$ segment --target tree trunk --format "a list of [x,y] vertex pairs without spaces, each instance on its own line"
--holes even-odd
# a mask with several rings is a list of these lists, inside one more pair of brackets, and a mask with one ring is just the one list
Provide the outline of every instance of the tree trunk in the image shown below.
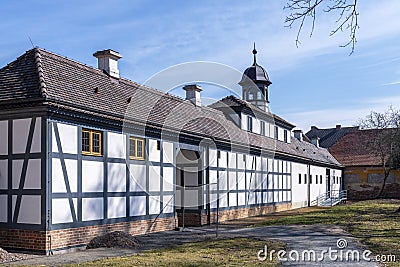
[[377,198],[383,197],[382,196],[386,183],[386,181],[390,173],[390,169],[388,170],[387,171],[385,167],[384,170],[384,177],[383,181],[382,186],[378,195],[377,194]]

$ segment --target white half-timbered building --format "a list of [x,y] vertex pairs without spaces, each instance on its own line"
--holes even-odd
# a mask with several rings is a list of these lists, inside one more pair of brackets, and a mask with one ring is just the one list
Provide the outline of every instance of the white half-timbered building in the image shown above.
[[310,140],[299,131],[293,131],[294,125],[269,111],[268,89],[271,83],[265,70],[256,63],[254,50],[254,63],[246,70],[240,83],[243,89],[243,99],[230,96],[208,106],[201,105],[201,86],[185,85],[186,100],[151,88],[145,87],[119,76],[118,61],[122,55],[112,50],[99,51],[93,55],[99,59],[97,69],[36,47],[0,69],[0,247],[48,254],[82,248],[94,237],[107,232],[119,230],[137,234],[174,229],[180,226],[212,224],[224,220],[318,204],[318,196],[341,189],[342,166],[325,149],[318,147],[318,140]]

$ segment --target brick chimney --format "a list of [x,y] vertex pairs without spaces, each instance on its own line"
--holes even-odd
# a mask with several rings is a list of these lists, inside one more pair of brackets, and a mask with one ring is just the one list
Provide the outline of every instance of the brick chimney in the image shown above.
[[111,77],[119,79],[120,75],[119,76],[118,60],[123,57],[122,56],[121,54],[113,50],[109,49],[106,50],[98,51],[92,55],[98,59],[98,68],[101,70],[105,71]]
[[193,85],[186,85],[182,88],[186,91],[186,100],[188,100],[190,101],[197,106],[201,106],[201,102],[200,93],[202,90],[201,86],[200,86],[196,84],[191,84]]

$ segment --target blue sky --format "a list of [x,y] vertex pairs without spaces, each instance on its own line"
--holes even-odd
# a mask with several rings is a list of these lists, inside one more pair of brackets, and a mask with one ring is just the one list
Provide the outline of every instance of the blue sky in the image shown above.
[[[382,111],[391,104],[400,108],[400,20],[398,16],[400,5],[398,0],[359,1],[360,26],[355,54],[349,56],[349,49],[338,46],[346,42],[348,33],[344,32],[332,37],[328,37],[336,17],[321,15],[312,39],[305,30],[298,49],[295,44],[296,30],[284,27],[285,10],[283,10],[284,1],[213,1],[209,0],[199,1],[74,1],[2,1],[0,12],[1,19],[0,32],[2,39],[0,43],[0,65],[4,66],[32,47],[28,35],[37,46],[95,67],[97,61],[92,55],[95,51],[110,48],[120,52],[124,56],[120,61],[121,76],[142,83],[155,74],[171,66],[190,61],[209,61],[221,63],[243,72],[252,62],[252,43],[256,41],[258,53],[257,62],[266,69],[273,83],[270,87],[271,110],[307,131],[312,124],[321,127],[333,127],[337,124],[354,125],[359,117],[363,117],[371,110]],[[215,100],[228,92],[205,84],[203,96]]]

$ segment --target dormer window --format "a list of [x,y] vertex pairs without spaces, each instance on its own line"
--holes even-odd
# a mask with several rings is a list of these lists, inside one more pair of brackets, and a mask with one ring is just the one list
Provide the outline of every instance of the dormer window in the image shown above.
[[284,130],[284,142],[286,142],[287,144],[288,140],[288,131],[286,130]]
[[247,130],[250,132],[254,131],[253,130],[253,118],[250,116],[248,116],[247,119]]
[[261,121],[260,128],[260,134],[264,136],[265,136],[265,122],[263,121]]
[[279,134],[278,128],[276,125],[274,131],[275,129],[275,133],[274,138],[277,139],[278,139],[278,132]]

